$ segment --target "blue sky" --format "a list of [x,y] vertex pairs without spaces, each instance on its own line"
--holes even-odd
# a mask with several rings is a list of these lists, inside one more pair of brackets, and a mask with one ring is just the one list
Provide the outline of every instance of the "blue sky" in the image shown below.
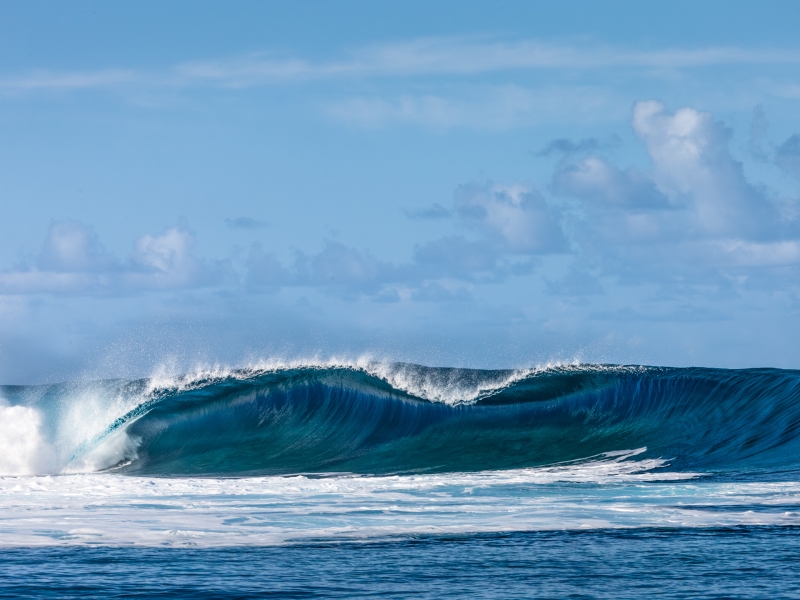
[[184,369],[201,362],[243,364],[259,358],[363,355],[443,365],[506,367],[562,360],[680,365],[800,367],[795,349],[800,330],[800,46],[796,40],[797,2],[614,3],[578,2],[301,3],[7,2],[0,5],[0,377],[4,384],[144,373],[165,362]]

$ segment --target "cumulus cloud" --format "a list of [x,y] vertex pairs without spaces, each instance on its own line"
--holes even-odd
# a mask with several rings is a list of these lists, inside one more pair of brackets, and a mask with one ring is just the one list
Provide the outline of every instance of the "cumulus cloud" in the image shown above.
[[294,258],[288,265],[284,265],[275,254],[264,251],[260,244],[253,244],[246,260],[247,273],[245,279],[246,284],[255,289],[276,289],[286,286],[324,288],[336,294],[348,296],[363,294],[373,296],[386,291],[382,285],[406,280],[408,276],[400,267],[378,259],[367,250],[360,250],[335,241],[327,240],[322,250],[316,253],[296,252]]
[[56,221],[50,227],[41,250],[33,263],[20,265],[16,268],[0,273],[0,292],[8,294],[22,294],[43,292],[81,294],[123,294],[149,289],[174,289],[211,285],[223,280],[226,269],[222,263],[210,264],[196,258],[193,253],[194,237],[182,228],[172,228],[160,235],[145,235],[135,240],[133,250],[126,260],[119,260],[106,250],[93,230],[87,225],[72,220]]
[[44,271],[51,271],[59,273],[78,272],[102,272],[117,268],[113,259],[107,252],[100,242],[98,236],[87,225],[71,220],[52,222],[37,261],[37,267]]
[[602,157],[593,155],[576,162],[564,162],[558,166],[553,179],[553,188],[556,193],[585,199],[591,202],[634,209],[663,208],[669,207],[669,202],[665,194],[660,191],[654,181],[633,165],[621,170]]
[[343,287],[372,288],[378,284],[396,279],[394,265],[378,260],[370,252],[356,249],[337,242],[327,240],[323,250],[315,255],[298,254],[295,264],[296,276],[296,283],[304,285]]
[[560,215],[557,209],[548,205],[541,194],[526,186],[489,183],[485,185],[463,185],[457,190],[455,198],[455,210],[460,219],[467,225],[480,231],[489,237],[501,243],[506,251],[521,254],[544,254],[564,252],[568,250],[568,244],[561,228]]
[[400,299],[397,289],[403,288],[408,298],[430,300],[434,297],[463,299],[463,291],[452,292],[448,282],[498,280],[515,271],[504,261],[496,245],[488,240],[471,241],[462,236],[446,236],[437,240],[413,247],[413,257],[409,262],[395,263],[379,260],[371,252],[351,247],[336,241],[327,240],[322,250],[316,253],[297,252],[291,262],[285,266],[273,253],[265,252],[259,244],[253,245],[246,261],[247,268],[246,283],[253,288],[276,289],[284,286],[320,288],[334,294],[346,296],[365,295],[380,301],[394,301]]
[[211,266],[196,258],[193,252],[195,239],[188,231],[175,227],[157,236],[147,234],[134,241],[134,249],[130,257],[131,268],[126,269],[123,280],[133,288],[179,288],[211,285],[220,281],[222,274],[218,267]]
[[381,260],[365,249],[358,249],[336,241],[327,240],[322,250],[316,253],[297,252],[293,260],[285,265],[272,253],[265,252],[259,244],[253,244],[246,260],[246,282],[251,288],[274,289],[284,286],[302,286],[319,288],[344,296],[365,295],[379,301],[396,301],[402,298],[424,301],[451,301],[468,299],[469,295],[462,284],[500,282],[511,276],[529,275],[534,266],[534,256],[567,252],[569,247],[560,223],[561,213],[548,204],[540,194],[527,186],[489,183],[462,186],[455,191],[452,210],[438,204],[407,213],[413,220],[455,218],[457,225],[472,235],[446,235],[431,241],[415,245],[410,261],[395,263]]
[[[468,300],[474,285],[501,282],[516,276],[527,276],[549,260],[561,261],[558,271],[548,267],[542,279],[545,291],[567,299],[602,294],[606,285],[617,283],[665,282],[724,286],[745,280],[758,270],[800,267],[800,226],[777,210],[768,191],[746,179],[741,163],[729,151],[731,131],[709,113],[686,107],[672,113],[656,101],[635,103],[630,125],[647,152],[648,166],[619,166],[599,152],[607,146],[591,137],[577,142],[561,139],[548,144],[543,154],[560,154],[548,189],[544,193],[527,184],[490,182],[465,184],[455,190],[451,205],[435,204],[405,212],[411,220],[432,220],[443,228],[438,238],[408,246],[408,259],[389,262],[365,249],[328,239],[317,253],[296,251],[288,261],[254,243],[238,265],[240,278],[226,261],[209,262],[196,256],[194,236],[182,226],[138,237],[127,257],[118,258],[106,250],[90,227],[73,220],[52,223],[39,252],[15,268],[0,273],[0,293],[130,294],[143,290],[169,290],[216,286],[268,291],[288,287],[308,287],[344,297],[367,297],[387,303],[403,300],[448,302]],[[774,162],[795,174],[800,154],[800,136],[792,136],[777,149]],[[230,228],[254,228],[261,223],[242,217],[225,221]]]
[[712,114],[687,107],[670,114],[660,102],[646,101],[636,103],[633,110],[632,124],[634,131],[644,144],[653,165],[653,179],[660,190],[669,196],[676,205],[682,205],[692,212],[693,220],[686,222],[692,229],[689,233],[700,236],[723,236],[759,239],[774,237],[780,229],[779,213],[762,192],[746,180],[741,163],[733,159],[728,148],[732,132],[723,123],[713,120]]
[[[687,106],[672,112],[659,102],[647,101],[634,104],[630,125],[649,157],[649,165],[620,167],[598,153],[594,144],[563,143],[563,157],[556,165],[550,188],[554,194],[576,200],[563,211],[563,222],[575,250],[570,270],[565,277],[545,280],[547,292],[563,296],[586,296],[602,289],[588,271],[624,284],[656,283],[670,288],[691,286],[728,293],[757,279],[762,287],[772,271],[773,286],[786,287],[787,270],[800,268],[800,224],[766,187],[747,180],[742,164],[730,151],[731,130],[708,113]],[[788,173],[794,172],[796,155],[800,156],[800,138],[792,136],[776,150],[774,160]],[[756,138],[764,133],[757,122]]]
[[98,289],[108,282],[109,277],[119,273],[120,265],[105,249],[90,226],[69,219],[51,223],[41,249],[35,259],[19,265],[15,268],[0,273],[0,292],[8,294],[46,292],[78,293]]
[[[567,155],[556,167],[551,186],[554,193],[573,197],[581,202],[567,217],[580,257],[603,261],[606,272],[649,278],[695,272],[701,277],[707,277],[710,269],[786,264],[793,262],[794,241],[800,236],[799,224],[780,212],[767,189],[747,180],[741,162],[732,157],[729,147],[732,131],[709,113],[686,107],[671,113],[658,101],[636,102],[632,112],[632,129],[644,146],[651,163],[645,170],[634,165],[620,168],[607,159],[592,152],[580,159]],[[792,138],[781,147],[785,168],[791,169]]]

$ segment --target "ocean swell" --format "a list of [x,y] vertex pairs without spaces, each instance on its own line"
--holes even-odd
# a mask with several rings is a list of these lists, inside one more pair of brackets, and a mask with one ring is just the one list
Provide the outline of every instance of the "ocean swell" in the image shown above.
[[[145,380],[77,385],[1,388],[6,404],[0,408],[29,424],[24,454],[0,464],[6,474],[113,469],[121,473],[156,475],[243,475],[348,472],[366,474],[461,472],[525,468],[556,464],[633,448],[648,448],[640,458],[656,458],[671,471],[701,470],[715,473],[796,469],[800,451],[800,372],[773,369],[722,370],[593,365],[575,365],[523,371],[442,369],[400,364],[370,365],[297,365],[200,374],[163,381]],[[0,448],[4,448],[5,429],[0,424]]]

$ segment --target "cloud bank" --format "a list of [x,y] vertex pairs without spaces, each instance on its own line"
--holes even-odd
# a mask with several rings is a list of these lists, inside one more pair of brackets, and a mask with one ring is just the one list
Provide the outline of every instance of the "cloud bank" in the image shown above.
[[224,282],[227,274],[226,261],[211,263],[197,258],[193,253],[194,237],[187,230],[176,227],[157,235],[147,234],[135,239],[131,253],[124,259],[119,259],[108,252],[90,226],[76,221],[64,220],[52,222],[40,251],[36,257],[14,268],[0,273],[0,294],[64,293],[69,294],[128,294],[146,290],[169,290],[218,285]]
[[[555,139],[538,154],[545,159],[556,159],[551,179],[539,187],[518,182],[470,182],[457,187],[451,200],[405,211],[411,222],[427,222],[443,229],[439,238],[407,247],[407,261],[387,261],[367,249],[328,239],[317,252],[296,251],[288,262],[256,241],[241,258],[204,259],[196,255],[194,234],[181,226],[138,237],[125,257],[111,255],[89,225],[69,220],[53,222],[37,254],[0,273],[0,294],[132,295],[142,292],[221,288],[254,293],[273,293],[286,288],[311,288],[346,299],[369,298],[381,302],[466,302],[478,286],[496,284],[520,277],[536,277],[549,295],[570,297],[603,295],[609,285],[654,284],[732,294],[748,286],[784,291],[793,285],[785,279],[786,270],[800,265],[800,225],[794,205],[763,185],[748,181],[743,166],[730,152],[731,129],[708,113],[687,106],[671,112],[659,102],[644,101],[634,104],[629,124],[649,160],[647,165],[618,165],[605,153],[619,145],[618,137],[611,141]],[[800,177],[800,135],[795,134],[774,149],[771,162],[793,177]],[[226,219],[227,228],[259,230],[265,223],[244,217]]]

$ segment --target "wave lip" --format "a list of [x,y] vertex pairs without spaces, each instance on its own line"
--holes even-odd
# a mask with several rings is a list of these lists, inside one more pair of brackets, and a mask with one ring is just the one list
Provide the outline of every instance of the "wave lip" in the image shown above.
[[[641,459],[668,461],[655,468],[674,471],[757,472],[800,469],[800,372],[773,369],[734,370],[601,365],[568,365],[526,370],[481,370],[432,368],[415,365],[367,362],[339,364],[263,364],[243,370],[211,370],[177,378],[29,388],[0,388],[0,395],[8,400],[0,410],[13,410],[39,420],[31,439],[38,440],[26,465],[11,468],[0,461],[0,471],[10,474],[41,472],[45,454],[60,471],[88,471],[112,467],[121,473],[157,475],[247,475],[349,472],[367,474],[462,472],[541,467],[632,448],[648,447]],[[88,417],[91,427],[76,427]],[[0,448],[5,435],[0,424]]]

